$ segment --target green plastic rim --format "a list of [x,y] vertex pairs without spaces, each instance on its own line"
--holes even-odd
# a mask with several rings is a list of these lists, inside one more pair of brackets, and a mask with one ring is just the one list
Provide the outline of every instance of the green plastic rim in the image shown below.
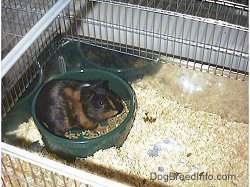
[[[96,69],[86,69],[83,71],[69,72],[51,77],[49,80],[42,84],[36,93],[33,100],[32,105],[32,115],[35,123],[39,130],[42,135],[44,142],[48,149],[64,157],[85,157],[91,155],[95,152],[100,149],[105,149],[114,146],[121,146],[129,133],[133,123],[135,117],[136,109],[136,98],[135,93],[131,86],[125,81],[116,75],[110,72],[105,71]],[[60,80],[60,79],[83,80],[81,81],[96,80],[108,80],[109,82],[110,89],[120,96],[125,99],[129,102],[128,107],[129,112],[126,117],[121,124],[111,131],[103,135],[94,138],[88,139],[73,139],[73,140],[58,136],[49,131],[42,123],[37,117],[36,112],[36,104],[37,98],[40,92],[47,82],[53,79]]]

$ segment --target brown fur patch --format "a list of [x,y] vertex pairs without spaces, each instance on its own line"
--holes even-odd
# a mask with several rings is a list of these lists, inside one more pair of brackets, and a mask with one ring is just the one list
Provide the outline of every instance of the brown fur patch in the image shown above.
[[71,88],[67,87],[65,89],[64,87],[64,92],[67,97],[71,99],[76,101],[80,101],[80,90],[75,90]]
[[72,96],[73,100],[80,101],[80,91],[78,90],[74,91],[73,90],[73,95]]
[[67,97],[71,98],[73,94],[73,89],[68,87],[66,87],[65,89],[64,87],[64,92]]
[[81,127],[85,129],[93,129],[97,127],[97,124],[92,121],[86,116],[84,110],[83,112],[82,104],[79,102],[75,102],[74,105],[74,112],[77,116],[77,118]]

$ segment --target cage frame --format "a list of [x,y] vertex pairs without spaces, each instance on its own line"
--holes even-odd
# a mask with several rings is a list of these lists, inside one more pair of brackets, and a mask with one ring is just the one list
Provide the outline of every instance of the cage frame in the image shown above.
[[[18,25],[20,34],[11,33],[14,37],[10,42],[10,46],[7,50],[7,56],[2,61],[2,73],[1,77],[2,81],[2,90],[6,91],[6,98],[2,98],[2,113],[3,117],[11,110],[28,87],[37,75],[38,68],[33,66],[33,62],[37,60],[39,55],[50,43],[56,37],[65,38],[69,40],[77,41],[107,49],[152,60],[158,63],[162,62],[161,55],[166,56],[174,61],[176,65],[207,72],[244,80],[248,79],[248,48],[248,44],[245,44],[248,37],[248,26],[243,23],[231,23],[227,14],[223,15],[226,20],[222,21],[216,20],[209,17],[205,17],[194,15],[190,15],[188,11],[183,13],[179,8],[184,0],[177,1],[175,9],[171,7],[172,1],[168,1],[170,9],[162,9],[157,6],[163,2],[160,0],[158,5],[155,5],[156,0],[142,0],[138,1],[130,0],[125,1],[105,0],[66,0],[57,0],[39,2],[38,10],[31,7],[26,7],[22,5],[20,0],[15,0],[13,4],[6,0],[2,5],[2,9],[12,10],[17,12],[36,13],[38,22],[29,23],[30,30]],[[167,51],[163,52],[160,50],[162,45],[168,46],[167,42],[176,41],[171,45],[175,46],[178,43],[191,45],[191,39],[186,42],[183,33],[181,38],[176,37],[176,31],[173,37],[169,31],[163,34],[155,31],[153,26],[152,32],[148,30],[144,30],[140,26],[141,19],[138,20],[139,24],[138,29],[132,21],[132,27],[121,25],[119,18],[119,24],[115,24],[111,21],[95,21],[94,12],[90,12],[89,17],[84,17],[82,12],[78,13],[76,8],[88,12],[89,6],[83,7],[84,2],[92,6],[96,3],[104,5],[112,9],[117,6],[126,11],[131,9],[141,12],[146,12],[146,15],[153,15],[153,21],[158,14],[162,20],[164,16],[169,16],[167,20],[169,21],[171,16],[177,18],[173,20],[177,26],[178,19],[184,19],[193,20],[192,25],[196,22],[203,23],[208,26],[210,24],[217,26],[221,26],[222,32],[224,28],[231,30],[236,30],[236,41],[240,32],[244,33],[242,50],[238,50],[236,44],[232,49],[227,48],[229,42],[222,46],[207,45],[203,42],[194,41],[192,45],[196,47],[196,54],[199,47],[203,49],[203,54],[206,48],[211,50],[210,56],[215,49],[218,59],[219,53],[222,53],[224,61],[226,61],[226,55],[233,54],[231,58],[232,62],[236,58],[240,59],[238,63],[240,64],[242,59],[247,59],[244,71],[230,67],[221,66],[217,63],[213,64],[205,63],[196,59],[186,58]],[[13,159],[20,159],[50,170],[80,181],[84,183],[98,185],[103,185],[103,182],[118,186],[123,185],[96,175],[92,175],[87,172],[75,170],[69,167],[69,172],[63,172],[55,168],[50,168],[54,164],[59,167],[66,167],[45,158],[39,157],[31,153],[5,143],[1,142],[2,149],[1,152],[13,157]],[[107,30],[111,28],[111,32],[118,30],[119,34],[122,30],[125,34],[125,42],[118,43],[108,39],[108,36],[100,38],[96,37],[96,25],[100,25],[102,31],[102,27]],[[224,5],[228,9],[237,9],[243,16],[248,9],[248,6],[244,4],[221,0],[217,1],[211,0],[206,0],[199,5],[201,8],[203,3],[214,3],[217,8]],[[139,44],[137,47],[133,42],[130,46],[127,38],[130,31],[139,34],[139,43],[143,40],[147,43],[151,38],[155,39],[158,38],[160,42],[165,41],[165,44],[157,43],[159,50],[154,50],[154,41],[149,45],[144,48]],[[79,35],[77,20],[86,24],[86,28],[81,27],[82,31],[92,25],[94,32],[91,34]],[[53,3],[46,8],[42,8],[41,4],[48,2]],[[64,43],[60,43],[54,46],[55,51]],[[24,17],[18,15],[18,21],[24,21]],[[132,15],[137,14],[136,11],[132,11]],[[229,40],[230,33],[226,36]],[[20,69],[25,69],[20,74]],[[40,63],[41,68],[45,65]],[[189,9],[193,8],[191,3]],[[6,170],[4,164],[2,169]],[[113,20],[114,15],[110,16]],[[1,181],[4,183],[3,176]],[[135,38],[134,33],[131,36]],[[98,179],[100,182],[95,183]]]

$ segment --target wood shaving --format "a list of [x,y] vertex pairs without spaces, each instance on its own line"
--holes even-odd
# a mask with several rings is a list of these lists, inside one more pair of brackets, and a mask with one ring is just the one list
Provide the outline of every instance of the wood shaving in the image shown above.
[[[162,181],[156,181],[164,185],[183,186],[247,186],[248,178],[248,124],[237,122],[223,118],[219,114],[198,110],[194,110],[190,104],[179,103],[172,97],[168,97],[164,92],[165,89],[159,86],[159,90],[148,77],[140,81],[133,83],[132,86],[136,93],[138,108],[135,120],[132,128],[125,142],[119,149],[114,147],[104,150],[100,150],[93,155],[85,159],[77,159],[72,166],[84,169],[104,175],[122,181],[126,180],[129,184],[150,186],[150,172],[156,172],[160,174],[164,174],[173,173],[177,175],[183,174],[187,174],[191,175],[195,173],[202,175],[207,172],[214,175],[221,174],[232,174],[236,175],[236,179],[226,181],[224,180],[214,180],[184,181],[178,180],[166,182]],[[45,156],[62,162],[63,161],[47,153]],[[34,131],[38,131],[31,120],[29,120]],[[216,80],[220,81],[220,77],[216,77]],[[108,169],[103,172],[102,168]],[[91,168],[88,163],[92,163]],[[29,124],[25,122],[24,126]],[[169,85],[165,83],[161,85]],[[145,120],[146,116],[149,119]],[[33,138],[28,136],[26,138]]]
[[[140,81],[132,85],[136,93],[138,102],[138,109],[134,125],[127,139],[120,149],[112,148],[98,151],[91,157],[86,160],[95,163],[103,167],[111,168],[132,175],[140,176],[141,178],[150,179],[150,172],[159,172],[159,168],[163,168],[165,173],[173,172],[191,175],[195,173],[202,173],[207,172],[214,175],[221,174],[235,174],[237,178],[235,180],[223,181],[171,181],[166,183],[159,181],[165,184],[177,186],[191,186],[195,185],[202,186],[233,186],[236,184],[244,187],[247,183],[247,166],[248,162],[247,157],[247,142],[248,136],[247,134],[248,124],[233,122],[222,119],[219,115],[201,111],[194,111],[189,107],[184,106],[162,96],[159,91],[155,89],[144,81]],[[160,150],[157,156],[150,156],[149,151],[158,143],[166,140],[176,142],[175,146],[171,149],[165,146],[165,150]],[[148,123],[145,119],[145,113],[158,120],[153,123]],[[84,167],[83,160],[79,159],[76,164]]]

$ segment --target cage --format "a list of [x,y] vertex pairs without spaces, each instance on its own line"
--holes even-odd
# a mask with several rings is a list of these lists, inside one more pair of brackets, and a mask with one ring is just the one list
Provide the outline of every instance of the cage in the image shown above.
[[[124,185],[145,186],[184,185],[189,186],[198,185],[245,186],[248,180],[247,161],[248,97],[248,1],[200,0],[75,0],[34,0],[30,1],[20,0],[2,0],[2,39],[2,63],[1,85],[2,93],[2,141],[2,164],[2,186],[120,186]],[[30,106],[36,88],[50,76],[75,70],[82,70],[95,67],[116,73],[131,84],[136,93],[138,101],[138,109],[134,124],[127,139],[119,149],[113,148],[99,151],[87,159],[65,160],[47,151],[31,117]],[[183,180],[179,177],[196,175],[196,180]],[[211,175],[214,180],[204,178]]]

